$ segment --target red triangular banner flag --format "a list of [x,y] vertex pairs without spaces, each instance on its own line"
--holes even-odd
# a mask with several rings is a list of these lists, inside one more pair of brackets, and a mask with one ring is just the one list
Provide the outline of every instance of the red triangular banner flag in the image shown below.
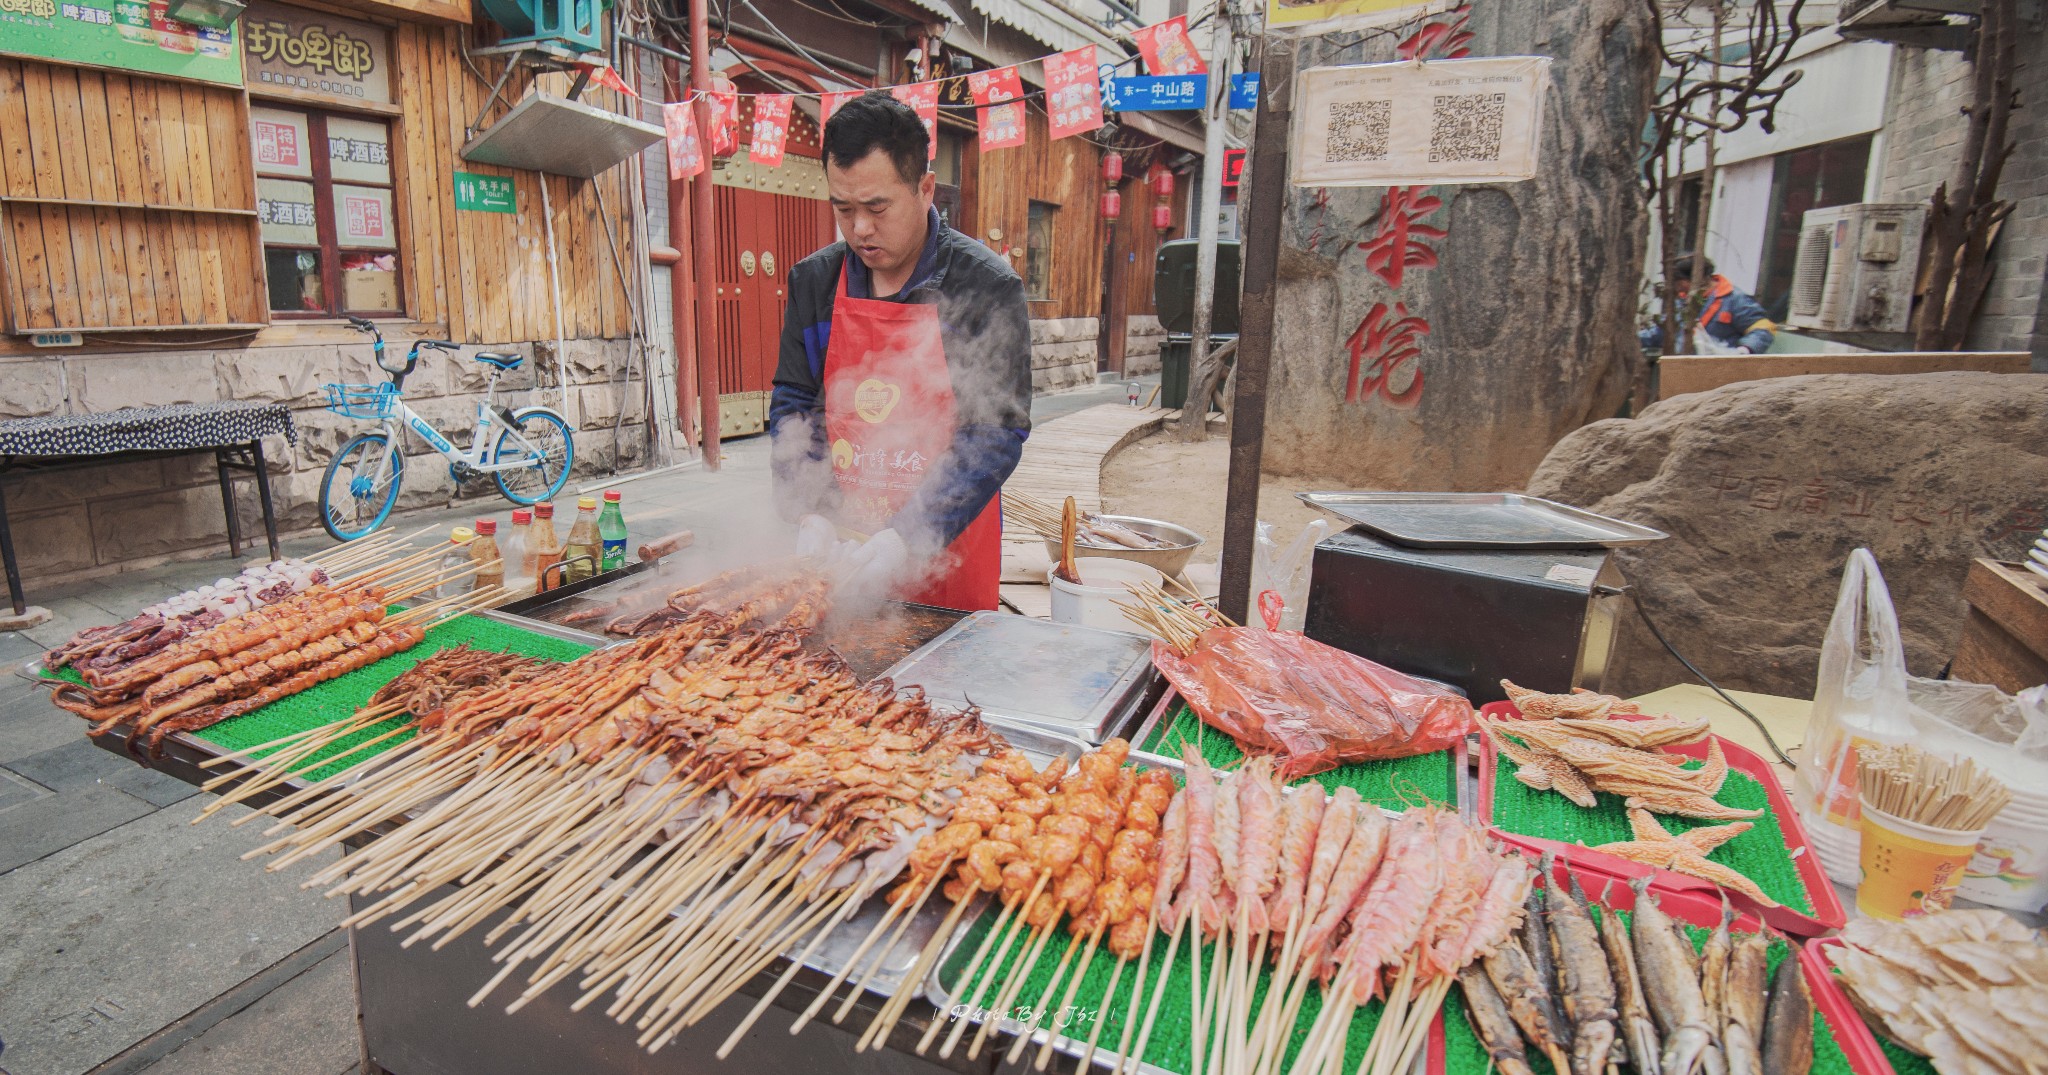
[[928,138],[928,159],[936,159],[938,101],[941,85],[940,81],[928,81],[891,87],[891,95],[914,109],[926,127]]
[[687,102],[663,104],[663,117],[667,140],[670,180],[680,180],[693,176],[703,171],[705,163],[701,144],[696,129],[693,105]]
[[610,89],[636,98],[640,97],[639,92],[626,83],[617,71],[609,65],[585,65],[591,68],[591,82],[600,87]]
[[1047,104],[1051,137],[1055,139],[1099,129],[1104,124],[1100,94],[1100,88],[1093,45],[1044,57],[1047,93]]
[[734,153],[738,147],[737,134],[739,106],[738,95],[730,80],[721,77],[713,84],[718,87],[707,92],[711,112],[710,125],[711,154],[715,157],[723,157]]
[[1152,75],[1182,75],[1207,73],[1208,68],[1188,35],[1186,15],[1180,15],[1134,32],[1132,36],[1139,49],[1148,73]]
[[786,94],[763,94],[755,97],[753,104],[753,121],[751,125],[749,159],[756,163],[776,168],[782,163],[790,124],[793,96]]

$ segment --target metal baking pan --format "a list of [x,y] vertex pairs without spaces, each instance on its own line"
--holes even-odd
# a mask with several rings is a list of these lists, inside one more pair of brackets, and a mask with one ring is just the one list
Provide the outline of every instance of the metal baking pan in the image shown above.
[[1396,543],[1419,548],[1466,549],[1550,549],[1635,546],[1666,539],[1667,533],[1541,498],[1513,493],[1325,492],[1296,493],[1303,502]]
[[986,719],[1002,728],[1037,728],[1099,744],[1127,722],[1142,702],[1156,674],[1150,660],[1150,639],[1141,636],[993,612],[974,612],[882,673],[899,684],[922,686],[933,703],[949,706],[978,706]]

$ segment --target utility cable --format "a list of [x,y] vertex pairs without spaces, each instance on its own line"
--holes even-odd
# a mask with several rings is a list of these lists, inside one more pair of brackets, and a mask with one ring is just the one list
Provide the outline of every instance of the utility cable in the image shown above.
[[1796,769],[1797,765],[1780,746],[1759,717],[1738,701],[1679,651],[1659,629],[1641,600],[1639,587],[1630,584],[1627,591],[1633,607],[1651,633],[1670,655],[1725,702],[1743,715],[1754,726],[1777,759],[1786,766]]

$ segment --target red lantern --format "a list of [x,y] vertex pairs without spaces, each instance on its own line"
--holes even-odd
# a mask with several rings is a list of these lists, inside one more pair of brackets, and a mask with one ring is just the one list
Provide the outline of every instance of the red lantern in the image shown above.
[[1155,171],[1153,179],[1154,194],[1161,199],[1170,199],[1174,192],[1174,173],[1166,168],[1160,168]]
[[1104,178],[1107,183],[1114,184],[1120,182],[1123,177],[1123,158],[1119,152],[1111,151],[1103,156],[1102,161]]
[[1173,225],[1173,211],[1170,205],[1162,203],[1153,205],[1153,227],[1163,233],[1172,229]]
[[1121,202],[1120,193],[1114,190],[1104,191],[1101,197],[1100,209],[1102,218],[1107,221],[1115,221],[1120,217]]

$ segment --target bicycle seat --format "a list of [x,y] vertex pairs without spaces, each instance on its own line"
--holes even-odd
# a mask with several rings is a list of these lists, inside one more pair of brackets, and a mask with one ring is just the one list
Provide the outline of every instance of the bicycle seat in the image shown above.
[[517,369],[523,362],[523,356],[508,353],[490,352],[479,352],[473,356],[476,361],[492,365],[502,371]]

